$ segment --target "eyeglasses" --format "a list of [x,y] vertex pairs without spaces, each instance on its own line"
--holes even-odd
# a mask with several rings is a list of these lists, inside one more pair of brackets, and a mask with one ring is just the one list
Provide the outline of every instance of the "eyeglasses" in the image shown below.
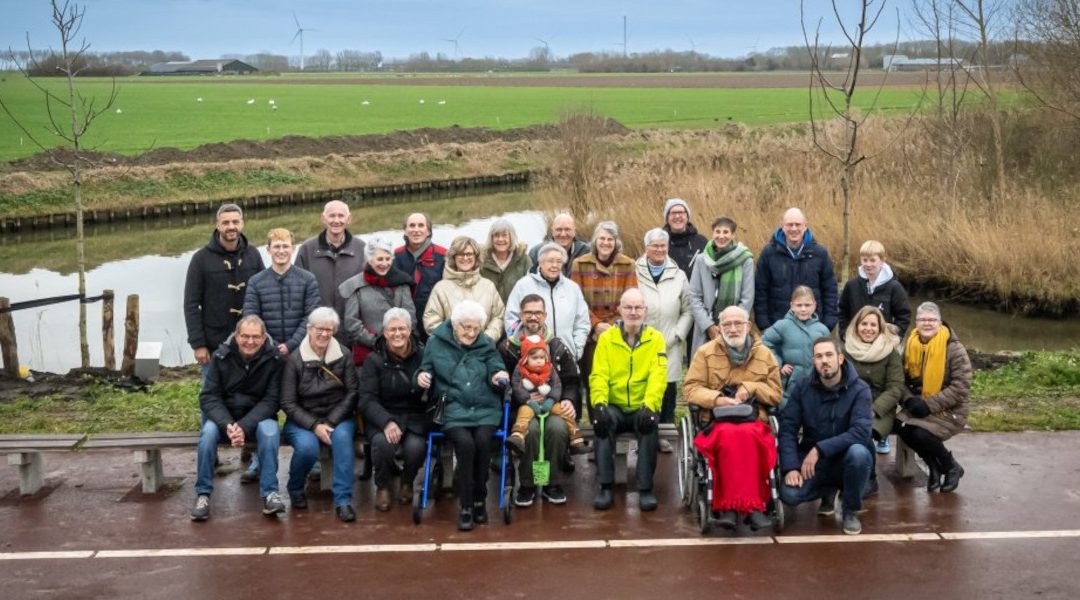
[[525,310],[520,313],[524,316],[541,316],[545,315],[545,310]]
[[941,321],[936,318],[917,318],[915,323],[924,324],[931,324]]
[[256,334],[252,335],[248,334],[238,334],[237,336],[240,341],[248,342],[249,341],[261,341],[266,337],[262,334]]
[[539,262],[542,264],[562,264],[564,259],[556,257],[557,258],[550,258],[544,259]]
[[407,333],[410,331],[410,328],[405,326],[394,326],[384,328],[384,334],[388,334]]
[[471,251],[467,251],[469,252],[463,252],[459,253],[455,256],[465,258],[475,258],[477,254]]
[[334,331],[333,328],[313,326],[309,328],[317,334],[322,335],[333,335]]
[[748,324],[748,321],[731,321],[719,324],[721,328],[729,330],[738,329]]
[[630,312],[644,312],[647,308],[644,306],[625,306],[625,305],[621,307],[623,311]]
[[672,209],[674,210],[669,211],[668,215],[671,216],[675,216],[679,215],[684,216],[688,214],[685,210],[678,210]]
[[464,333],[477,333],[481,331],[481,327],[477,325],[454,324],[454,328],[459,330]]

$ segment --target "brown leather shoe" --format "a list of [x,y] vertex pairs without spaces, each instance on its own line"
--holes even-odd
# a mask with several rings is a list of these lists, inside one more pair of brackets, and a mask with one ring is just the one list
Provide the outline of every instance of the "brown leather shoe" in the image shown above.
[[375,501],[375,509],[384,513],[390,509],[391,495],[389,488],[379,488],[377,491]]
[[398,495],[398,503],[402,505],[412,504],[411,503],[413,499],[413,486],[408,484],[403,484],[400,488]]

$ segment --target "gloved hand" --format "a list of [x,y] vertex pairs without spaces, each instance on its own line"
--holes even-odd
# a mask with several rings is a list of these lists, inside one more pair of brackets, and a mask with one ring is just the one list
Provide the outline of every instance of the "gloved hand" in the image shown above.
[[916,396],[908,399],[905,404],[905,408],[916,418],[924,418],[930,416],[930,411],[928,406],[922,397]]
[[613,409],[606,404],[603,404],[594,406],[592,411],[594,432],[597,437],[607,437],[614,433],[616,425],[614,420],[615,418],[611,412]]
[[658,415],[647,407],[643,407],[636,413],[636,429],[641,434],[649,434],[656,430],[658,425]]
[[526,404],[533,412],[535,414],[540,414],[544,412],[541,404],[535,401],[530,400]]
[[549,398],[542,402],[540,406],[543,413],[550,413],[553,407],[554,403],[553,399]]

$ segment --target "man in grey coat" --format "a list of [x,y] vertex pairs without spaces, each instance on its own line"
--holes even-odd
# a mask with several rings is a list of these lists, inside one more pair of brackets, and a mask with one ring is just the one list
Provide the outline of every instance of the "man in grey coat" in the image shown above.
[[[321,300],[320,305],[333,308],[344,324],[346,299],[338,294],[338,288],[347,279],[362,272],[365,264],[365,242],[351,233],[347,228],[351,223],[351,214],[348,205],[340,200],[332,200],[325,205],[321,217],[325,230],[301,244],[295,258],[296,265],[312,273],[318,282]],[[346,343],[344,328],[339,328],[336,336],[341,343]]]

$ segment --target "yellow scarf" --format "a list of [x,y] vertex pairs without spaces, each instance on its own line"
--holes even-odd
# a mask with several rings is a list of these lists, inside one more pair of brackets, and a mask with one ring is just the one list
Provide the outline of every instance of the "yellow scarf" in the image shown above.
[[924,399],[940,392],[944,381],[946,363],[947,345],[950,335],[950,330],[943,324],[938,332],[926,343],[921,342],[917,332],[914,328],[909,335],[905,345],[904,366],[906,375],[912,379],[922,377],[922,390],[921,395]]

